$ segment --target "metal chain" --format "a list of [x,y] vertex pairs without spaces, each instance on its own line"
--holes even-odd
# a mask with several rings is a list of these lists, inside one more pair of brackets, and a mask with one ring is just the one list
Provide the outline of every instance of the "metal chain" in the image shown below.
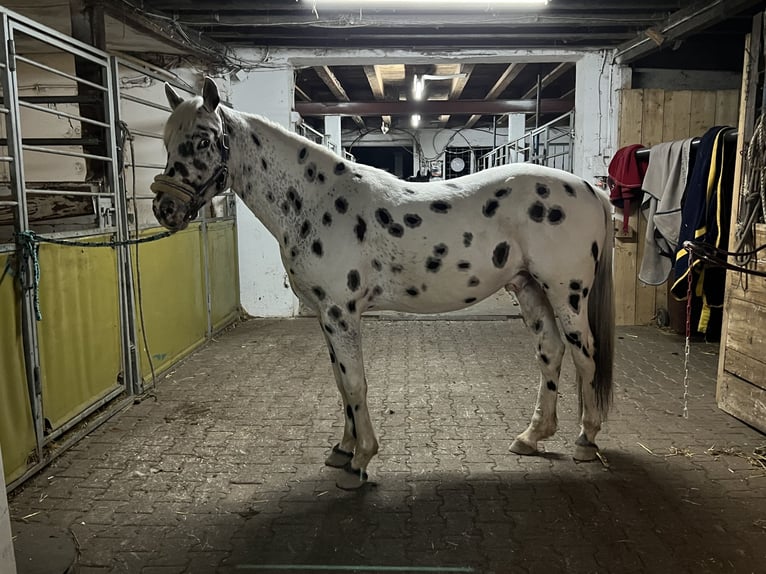
[[692,304],[693,265],[694,259],[689,251],[689,262],[687,274],[687,295],[686,314],[685,337],[684,362],[684,371],[683,418],[688,419],[688,401],[689,379],[689,368],[690,346],[691,326]]

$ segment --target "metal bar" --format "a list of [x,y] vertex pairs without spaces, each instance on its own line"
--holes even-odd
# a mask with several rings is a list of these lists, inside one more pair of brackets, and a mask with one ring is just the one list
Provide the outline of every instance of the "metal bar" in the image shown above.
[[[142,393],[144,389],[139,354],[136,308],[135,282],[133,270],[131,248],[125,244],[117,248],[117,268],[120,297],[120,338],[122,350],[122,364],[125,384],[129,394],[134,395]],[[116,200],[114,205],[117,228],[117,240],[124,241],[130,238],[130,228],[128,220],[127,187],[124,178],[124,170],[120,169],[117,161],[113,161],[106,173],[111,189],[115,190]],[[119,63],[116,57],[110,57],[107,69],[107,84],[110,88],[110,97],[105,100],[105,120],[117,126],[121,126],[121,100],[125,98],[120,94],[119,79]],[[109,131],[110,143],[109,148],[114,158],[118,158],[117,129]],[[135,245],[136,257],[141,246]]]
[[38,146],[22,145],[22,149],[35,152],[76,157],[101,160],[108,162],[112,162],[112,158],[104,156],[100,156],[92,154],[88,154],[81,152],[71,152],[64,150],[59,150]]
[[72,114],[55,109],[45,107],[20,100],[19,105],[23,107],[33,109],[45,113],[58,116],[66,117],[66,118],[94,125],[110,130],[112,129],[107,123],[98,121],[75,114]]
[[[73,145],[77,146],[84,145],[96,145],[100,142],[94,138],[23,138],[22,143],[29,145],[39,145],[43,146],[50,145],[56,146],[57,145]],[[7,146],[7,139],[3,138],[0,138],[0,146]]]
[[44,458],[41,455],[40,461],[30,468],[21,476],[6,486],[6,492],[9,493],[27,480],[68,450],[68,449],[109,420],[115,415],[130,407],[134,401],[133,397],[128,397],[116,405],[109,411],[89,422],[87,426],[80,431],[71,436],[63,442],[57,445],[57,448],[49,451]]
[[[175,75],[168,71],[145,62],[138,63],[130,61],[123,56],[116,57],[117,63],[117,67],[118,71],[120,65],[151,78],[161,82],[166,82],[179,89],[191,95],[197,95],[192,86],[186,84]],[[115,77],[120,78],[119,74],[115,74]]]
[[97,103],[101,101],[93,97],[76,94],[61,96],[50,95],[42,96],[25,96],[21,97],[21,101],[37,104],[70,104],[93,103]]
[[158,104],[149,100],[126,94],[121,94],[120,99],[129,101],[140,104],[157,109],[170,113],[172,111],[169,106],[165,105]]
[[16,60],[19,61],[24,62],[32,66],[62,77],[69,79],[78,83],[86,85],[104,92],[108,89],[98,84],[83,79],[75,75],[69,74],[47,65],[32,59],[24,56],[16,55]]
[[33,189],[27,188],[27,194],[48,195],[62,195],[81,196],[104,197],[113,197],[113,193],[93,192],[72,191],[49,189]]
[[164,170],[167,165],[155,164],[146,164],[142,163],[138,164],[127,163],[124,167],[131,167],[151,169],[155,169]]
[[161,141],[165,137],[161,134],[130,128],[130,134],[134,135],[156,139],[160,139]]
[[[15,159],[9,165],[11,194],[17,203],[14,221],[14,232],[25,232],[29,230],[28,209],[24,184],[25,180],[21,129],[19,124],[20,112],[18,97],[18,81],[15,62],[11,53],[13,46],[13,27],[7,12],[0,12],[2,19],[0,57],[7,65],[3,67],[0,78],[6,106],[10,111],[6,118],[6,132],[9,140],[8,145],[9,155]],[[24,362],[30,409],[35,433],[37,461],[43,461],[44,418],[42,404],[42,375],[40,365],[40,353],[36,319],[34,294],[32,289],[23,289],[21,297],[21,326],[24,355]],[[28,268],[33,269],[32,260],[27,260]]]
[[62,425],[62,426],[46,435],[44,440],[44,444],[48,444],[75,426],[94,412],[121,394],[125,393],[125,389],[122,385],[118,386],[84,410]]
[[0,156],[0,162],[7,162],[9,163],[14,161],[14,158],[10,156]]
[[18,205],[18,202],[16,201],[0,201],[0,207],[5,207],[9,206],[10,207],[14,207]]
[[44,43],[59,49],[67,53],[79,56],[106,67],[108,60],[108,54],[64,34],[59,33],[54,30],[46,28],[44,33],[38,29],[40,25],[33,21],[20,16],[14,13],[11,22],[11,27],[14,32],[18,31]]
[[[432,115],[453,114],[474,114],[489,115],[513,112],[535,112],[536,106],[535,100],[473,100],[439,101],[430,100],[418,101],[407,100],[406,101],[350,102],[299,102],[294,105],[295,111],[305,116],[344,115],[376,116],[381,115],[409,115],[415,113]],[[551,99],[541,99],[540,106],[540,113],[562,113],[570,111],[573,107],[573,102],[569,100]]]
[[68,231],[54,232],[42,234],[37,235],[43,239],[47,238],[52,239],[76,239],[108,235],[114,234],[116,230],[114,227],[106,227],[98,229],[92,229],[73,231]]
[[[5,114],[11,113],[10,112],[10,110],[8,108],[1,106],[0,107],[0,113]],[[1,97],[0,100],[2,99]]]

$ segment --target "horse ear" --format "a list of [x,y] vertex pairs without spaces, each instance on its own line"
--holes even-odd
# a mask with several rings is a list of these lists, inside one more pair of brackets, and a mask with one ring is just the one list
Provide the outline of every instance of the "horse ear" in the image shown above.
[[220,98],[217,85],[215,83],[210,77],[205,77],[203,89],[203,104],[206,110],[212,113],[216,110],[220,102]]
[[175,110],[176,108],[183,100],[168,83],[165,83],[165,91],[166,97],[170,106],[172,110]]

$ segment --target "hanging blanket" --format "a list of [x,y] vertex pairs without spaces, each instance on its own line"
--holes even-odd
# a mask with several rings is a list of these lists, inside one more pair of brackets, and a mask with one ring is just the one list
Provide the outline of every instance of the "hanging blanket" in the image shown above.
[[639,205],[642,192],[641,187],[646,167],[646,161],[639,160],[636,156],[636,151],[645,148],[640,144],[631,144],[617,150],[608,167],[608,183],[610,190],[610,200],[612,204],[623,210],[623,230],[627,233],[629,226],[629,216],[631,212],[631,206]]
[[638,278],[644,283],[651,285],[660,285],[667,280],[673,265],[673,258],[677,248],[679,231],[681,224],[681,205],[688,177],[691,138],[683,140],[652,145],[648,166],[642,187],[644,194],[642,209],[647,221],[644,253]]
[[723,146],[724,135],[733,128],[717,126],[708,130],[701,138],[686,193],[682,210],[682,221],[679,236],[679,247],[675,256],[675,281],[671,289],[672,294],[681,301],[687,297],[689,273],[691,273],[693,293],[702,297],[703,307],[697,330],[706,333],[710,307],[722,307],[725,284],[725,270],[718,268],[703,269],[698,259],[693,262],[690,270],[688,253],[682,246],[684,241],[693,240],[724,248],[728,247],[729,217],[731,207],[734,158],[734,146]]

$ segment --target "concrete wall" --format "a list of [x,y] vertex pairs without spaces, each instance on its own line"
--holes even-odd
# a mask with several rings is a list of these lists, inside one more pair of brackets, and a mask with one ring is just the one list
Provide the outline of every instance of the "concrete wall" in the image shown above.
[[[241,200],[237,198],[238,237],[241,305],[249,315],[261,317],[294,316],[298,310],[298,300],[289,286],[287,275],[280,257],[277,241],[255,217]],[[232,84],[231,103],[235,109],[264,116],[292,130],[292,111],[294,83],[292,69],[259,69],[245,74],[242,80]]]

